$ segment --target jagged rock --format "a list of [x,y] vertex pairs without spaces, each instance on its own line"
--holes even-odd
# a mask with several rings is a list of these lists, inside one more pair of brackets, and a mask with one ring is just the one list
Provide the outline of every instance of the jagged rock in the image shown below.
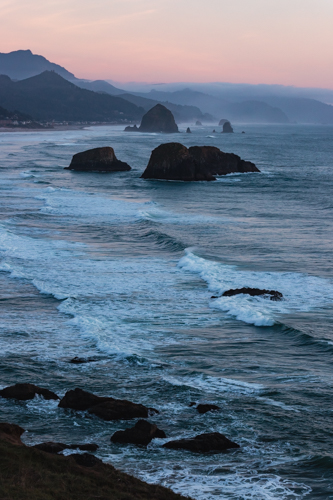
[[75,154],[72,159],[71,164],[64,169],[79,171],[92,172],[104,172],[127,171],[131,170],[131,167],[126,163],[118,160],[112,147],[102,147],[100,148],[96,148]]
[[126,126],[124,130],[124,131],[129,132],[135,132],[139,131],[139,129],[136,124],[133,126]]
[[202,126],[202,125],[201,121],[197,120],[195,124],[197,126]]
[[0,423],[0,439],[3,439],[13,444],[19,445],[23,444],[20,438],[20,437],[25,431],[24,429],[17,425],[4,422],[5,423]]
[[130,443],[134,444],[147,446],[151,442],[153,438],[166,438],[165,432],[161,430],[154,424],[149,423],[145,420],[139,420],[134,427],[125,429],[125,430],[116,432],[112,435],[111,440],[112,442],[121,443]]
[[204,414],[210,411],[215,411],[220,410],[220,407],[216,405],[212,404],[198,404],[198,406],[196,408],[200,414]]
[[71,456],[75,461],[78,465],[85,467],[93,467],[96,465],[101,465],[103,464],[102,460],[101,460],[93,455],[86,453],[82,453],[84,454],[72,454]]
[[190,127],[187,127],[186,132],[187,133],[189,134],[192,133]]
[[107,421],[111,420],[139,418],[147,418],[150,413],[158,413],[158,410],[151,408],[125,400],[120,400],[109,397],[100,397],[78,388],[68,391],[59,403],[59,407],[66,408],[70,408],[76,410],[88,410],[89,414],[93,414],[102,419]]
[[30,400],[34,398],[36,394],[43,396],[47,400],[56,400],[60,398],[53,392],[47,389],[41,388],[33,384],[27,383],[18,383],[13,386],[7,387],[0,391],[0,395],[4,398],[12,399],[25,400]]
[[179,131],[177,126],[173,115],[171,111],[161,104],[157,104],[146,113],[142,118],[141,124],[138,130],[141,132],[160,133],[175,133]]
[[234,132],[232,127],[229,121],[226,121],[223,125],[222,133],[232,133]]
[[78,388],[68,391],[65,395],[61,400],[58,407],[65,408],[70,408],[76,410],[82,410],[80,411],[86,410],[92,407],[109,400],[113,398],[103,397],[97,396],[93,394]]
[[98,445],[93,443],[79,445],[81,444],[74,444],[68,445],[63,443],[49,442],[45,442],[33,446],[35,448],[45,452],[53,454],[57,454],[61,452],[66,449],[79,449],[82,451],[95,451],[98,449]]
[[199,435],[194,438],[176,440],[174,441],[170,441],[164,444],[163,447],[173,449],[184,449],[190,451],[201,453],[210,452],[221,452],[233,448],[239,448],[239,445],[231,441],[223,435],[214,431],[213,433],[207,433]]
[[222,152],[218,148],[210,146],[196,146],[188,148],[179,143],[167,143],[159,146],[153,150],[148,165],[141,177],[147,179],[162,179],[187,181],[216,180],[215,175],[224,175],[237,172],[260,172],[252,162],[245,161],[235,154]]
[[251,296],[270,296],[270,300],[274,301],[278,301],[283,299],[283,294],[279,292],[274,290],[270,290],[254,288],[244,287],[245,288],[237,289],[232,289],[225,291],[222,295],[222,296],[229,297],[240,294],[247,294]]
[[93,414],[102,419],[107,421],[116,420],[126,420],[136,418],[147,418],[149,415],[149,413],[158,413],[158,411],[152,408],[148,408],[143,405],[130,402],[126,400],[121,400],[113,399],[115,400],[110,400],[95,406],[93,406],[87,411],[91,414]]

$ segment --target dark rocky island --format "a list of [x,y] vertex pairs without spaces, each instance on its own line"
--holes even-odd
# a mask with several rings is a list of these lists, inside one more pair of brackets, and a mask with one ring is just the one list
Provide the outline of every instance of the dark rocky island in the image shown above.
[[225,175],[231,173],[260,172],[252,162],[242,160],[239,156],[231,153],[224,153],[215,147],[207,146],[196,146],[188,148],[179,143],[167,143],[159,146],[153,150],[148,164],[144,172],[141,177],[147,179],[159,179],[189,181],[209,181],[216,180],[216,175]]
[[132,168],[126,163],[118,160],[112,147],[102,147],[100,148],[96,148],[75,154],[69,166],[64,169],[79,171],[90,172],[105,172],[128,171]]
[[24,401],[33,399],[37,395],[41,396],[47,400],[56,400],[60,399],[55,393],[47,389],[39,387],[33,384],[27,383],[18,383],[13,386],[7,387],[0,391],[0,396],[4,398],[11,399],[15,399]]
[[199,453],[214,452],[221,452],[229,449],[236,448],[240,448],[239,445],[231,441],[223,435],[214,431],[213,433],[207,433],[199,435],[193,438],[170,441],[164,444],[163,447],[173,449],[182,449],[190,451]]
[[232,127],[229,121],[226,121],[223,125],[222,133],[232,133],[234,132]]
[[251,296],[269,296],[270,300],[274,301],[278,301],[283,299],[283,295],[282,293],[275,290],[270,290],[254,288],[244,287],[240,289],[231,289],[226,291],[221,295],[228,297],[240,294],[247,294]]
[[135,125],[126,127],[125,131],[139,132],[158,133],[175,133],[179,132],[178,127],[176,123],[173,115],[171,111],[161,104],[157,104],[152,108],[142,117],[141,124],[139,128]]

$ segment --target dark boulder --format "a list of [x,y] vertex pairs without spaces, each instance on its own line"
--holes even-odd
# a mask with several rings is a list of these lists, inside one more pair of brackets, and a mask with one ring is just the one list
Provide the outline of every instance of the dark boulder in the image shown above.
[[210,452],[221,452],[233,448],[239,448],[239,445],[231,441],[223,435],[214,431],[213,433],[207,433],[199,435],[194,438],[175,440],[177,441],[170,441],[164,444],[163,447],[173,449],[184,449],[190,451],[201,453]]
[[237,289],[232,289],[225,291],[222,295],[222,296],[229,297],[240,294],[247,294],[251,296],[269,296],[270,300],[274,301],[278,301],[283,299],[283,294],[279,292],[274,290],[270,290],[254,288],[244,287],[245,288]]
[[87,358],[83,358],[79,357],[75,356],[77,357],[72,358],[69,362],[73,364],[81,364],[93,362],[99,361],[99,358],[93,358],[95,357]]
[[37,395],[43,396],[44,399],[49,400],[58,400],[59,398],[56,394],[51,391],[47,389],[41,388],[33,384],[27,383],[19,383],[12,386],[8,387],[0,391],[0,395],[4,398],[12,399],[25,400],[31,400]]
[[98,445],[93,443],[85,444],[79,445],[81,444],[74,444],[68,445],[63,443],[49,442],[45,442],[33,446],[35,448],[45,452],[53,454],[57,454],[61,452],[66,449],[79,449],[82,451],[95,451],[98,449]]
[[97,396],[93,394],[78,388],[68,391],[65,395],[61,400],[58,407],[65,408],[70,408],[76,410],[82,410],[80,411],[86,410],[92,407],[109,400],[113,398],[103,397]]
[[216,405],[212,404],[198,404],[198,406],[196,408],[200,414],[204,414],[211,411],[215,411],[220,410],[220,407]]
[[197,120],[195,124],[197,126],[202,126],[202,125],[201,121]]
[[137,125],[133,125],[135,126],[126,126],[124,130],[124,131],[129,132],[135,132],[139,131],[139,127],[138,129]]
[[232,133],[234,132],[232,127],[229,121],[226,121],[223,125],[222,133]]
[[175,133],[179,131],[173,115],[171,111],[161,104],[157,104],[146,113],[142,118],[141,124],[139,128],[139,132],[162,133]]
[[21,441],[20,437],[25,431],[24,429],[17,425],[4,422],[0,423],[0,439],[4,439],[4,440],[16,445],[22,445],[22,441]]
[[139,418],[147,418],[150,413],[158,413],[158,411],[153,408],[148,408],[143,405],[130,402],[126,400],[120,400],[109,397],[100,397],[78,388],[68,391],[59,403],[59,407],[72,409],[81,411],[86,410],[91,414],[93,414],[102,419],[107,421],[112,420]]
[[253,163],[243,160],[235,154],[222,152],[218,148],[210,146],[196,146],[188,148],[179,143],[167,143],[159,146],[153,150],[148,165],[141,177],[148,179],[160,179],[190,181],[216,180],[215,176],[238,172],[260,172]]
[[124,431],[118,431],[113,434],[110,441],[117,443],[130,443],[138,445],[142,445],[146,446],[155,438],[166,438],[165,432],[161,430],[154,424],[152,424],[145,420],[139,420],[134,427],[125,429]]
[[186,132],[187,133],[189,134],[192,133],[190,127],[187,127]]
[[85,467],[93,467],[97,465],[101,465],[104,463],[100,459],[88,453],[84,453],[82,454],[72,454],[71,457],[78,465]]
[[158,411],[152,408],[148,408],[144,405],[133,403],[129,401],[125,400],[116,400],[118,399],[111,400],[112,399],[100,404],[91,407],[88,411],[91,414],[93,414],[102,419],[107,421],[116,420],[124,420],[136,418],[147,418],[150,413],[158,413]]
[[104,172],[127,171],[131,170],[131,167],[126,163],[118,160],[112,147],[102,147],[100,148],[96,148],[75,154],[72,158],[71,164],[64,169],[79,171],[90,172]]

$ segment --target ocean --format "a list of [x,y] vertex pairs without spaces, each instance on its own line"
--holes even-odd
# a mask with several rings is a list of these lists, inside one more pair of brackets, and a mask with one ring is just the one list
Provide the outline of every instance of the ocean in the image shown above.
[[[333,280],[332,257],[333,221],[333,127],[299,125],[234,127],[236,134],[212,133],[213,126],[192,127],[192,134],[165,135],[124,132],[121,126],[97,126],[80,130],[0,133],[0,294],[1,314],[0,347],[0,389],[19,382],[31,382],[63,396],[66,391],[78,387],[105,396],[127,399],[159,409],[160,413],[149,419],[165,431],[167,438],[154,440],[147,448],[110,443],[111,434],[134,424],[130,421],[105,422],[89,414],[58,408],[57,403],[39,398],[26,402],[0,399],[1,420],[19,424],[27,431],[22,438],[29,445],[45,441],[98,443],[97,457],[150,483],[158,483],[198,500],[233,499],[333,499]],[[214,182],[174,182],[139,179],[154,148],[162,143],[175,141],[191,145],[213,145],[255,163],[262,173],[227,175]],[[104,174],[64,171],[74,153],[101,146],[112,146],[118,158],[133,166],[130,172]],[[165,441],[217,430],[242,447],[225,453],[201,455],[161,447]],[[245,295],[211,299],[227,290],[246,286],[278,290],[285,296],[281,302]],[[217,404],[222,410],[200,415],[190,402]],[[73,364],[69,361],[75,356],[93,359],[89,363]]]

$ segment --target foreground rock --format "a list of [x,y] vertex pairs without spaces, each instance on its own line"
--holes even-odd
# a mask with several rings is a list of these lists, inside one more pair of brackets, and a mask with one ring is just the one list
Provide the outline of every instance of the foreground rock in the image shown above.
[[46,442],[35,445],[34,444],[34,448],[49,453],[53,454],[57,454],[67,449],[78,449],[82,451],[95,451],[98,449],[98,445],[94,443],[84,444],[70,444],[70,445],[62,443],[52,442]]
[[109,397],[100,397],[78,388],[68,391],[59,403],[59,407],[64,408],[70,408],[76,410],[88,410],[89,414],[93,414],[102,419],[107,421],[116,420],[124,420],[136,418],[148,418],[149,414],[158,413],[158,410],[153,408],[149,408],[143,405],[134,403],[127,400],[120,400]]
[[232,133],[234,132],[232,127],[229,121],[226,121],[223,125],[222,133]]
[[196,408],[199,413],[200,414],[204,414],[211,411],[216,411],[220,410],[220,407],[216,405],[212,404],[198,404]]
[[12,399],[25,400],[29,400],[33,399],[36,395],[40,395],[47,400],[58,400],[59,398],[55,393],[47,389],[39,387],[33,384],[25,383],[20,383],[6,388],[0,391],[0,395],[4,398]]
[[154,438],[166,438],[165,432],[161,430],[154,424],[149,423],[145,420],[139,420],[133,428],[129,428],[122,431],[118,431],[111,436],[111,441],[117,443],[128,443],[147,446]]
[[188,148],[179,143],[167,143],[159,146],[153,150],[148,165],[141,177],[147,179],[160,179],[189,181],[216,180],[216,175],[225,175],[231,173],[260,172],[252,162],[242,160],[239,156],[231,153],[224,153],[215,147],[209,146],[196,146]]
[[2,422],[0,426],[0,499],[12,500],[16,499],[35,500],[57,499],[76,500],[80,499],[91,500],[95,499],[132,500],[186,500],[183,496],[179,495],[164,487],[156,485],[151,485],[117,470],[111,464],[105,464],[95,456],[87,453],[67,456],[43,453],[35,448],[25,446],[20,440],[20,435],[25,431],[18,426]]
[[100,148],[96,148],[75,154],[72,159],[71,164],[67,167],[65,169],[88,172],[104,172],[127,171],[131,170],[131,167],[126,163],[118,160],[112,147],[102,147]]
[[270,290],[244,287],[245,288],[237,289],[231,289],[227,291],[226,291],[221,295],[224,296],[229,297],[240,294],[247,294],[251,296],[269,296],[270,300],[274,301],[278,301],[283,299],[283,294],[279,292],[274,290]]
[[213,452],[221,452],[229,449],[236,448],[240,448],[239,445],[231,441],[223,435],[219,433],[215,432],[216,433],[207,433],[199,435],[194,438],[177,440],[175,441],[170,441],[164,444],[163,447],[173,449],[182,449],[186,450],[200,453]]
[[142,117],[141,124],[139,128],[135,125],[133,127],[129,126],[125,128],[125,132],[137,132],[160,133],[175,133],[179,132],[178,127],[176,123],[173,115],[171,111],[161,104],[157,104],[152,108]]

